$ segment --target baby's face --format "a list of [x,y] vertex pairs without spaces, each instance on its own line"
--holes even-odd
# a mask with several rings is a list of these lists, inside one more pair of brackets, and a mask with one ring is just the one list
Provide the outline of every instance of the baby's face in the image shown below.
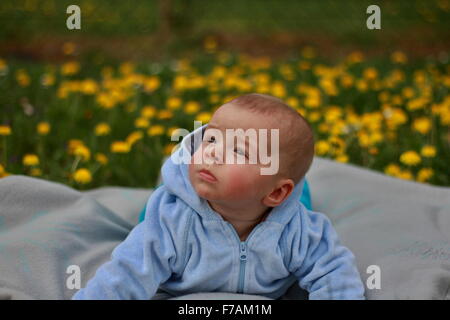
[[[241,129],[246,130],[253,129],[257,132],[261,129],[274,129],[270,118],[232,105],[226,105],[218,109],[214,114],[204,134],[203,140],[201,145],[194,154],[189,169],[190,181],[200,197],[210,201],[231,201],[237,204],[246,204],[255,203],[262,200],[266,194],[270,192],[276,183],[277,175],[261,175],[261,169],[268,166],[261,164],[260,157],[250,159],[251,155],[259,155],[258,141],[245,135],[238,135],[237,139],[227,139],[226,129]],[[246,160],[243,164],[237,163],[239,158]],[[272,139],[267,138],[268,145]]]

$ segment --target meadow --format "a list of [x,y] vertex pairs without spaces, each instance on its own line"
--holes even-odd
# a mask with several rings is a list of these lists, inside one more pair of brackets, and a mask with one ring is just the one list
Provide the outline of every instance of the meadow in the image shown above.
[[283,99],[311,123],[315,131],[316,155],[369,168],[398,178],[450,187],[450,75],[448,55],[441,54],[439,58],[410,61],[405,52],[393,51],[384,58],[367,59],[362,52],[354,51],[336,63],[329,63],[318,57],[314,47],[305,47],[295,56],[278,62],[268,57],[253,57],[219,50],[214,39],[210,37],[203,45],[203,52],[192,58],[182,58],[164,62],[137,63],[125,61],[117,65],[102,63],[85,63],[74,56],[76,45],[67,41],[61,49],[67,59],[61,64],[42,64],[28,63],[18,60],[0,59],[0,103],[2,110],[0,121],[0,175],[23,174],[60,182],[81,189],[110,185],[141,187],[154,187],[163,157],[170,154],[176,143],[169,138],[176,128],[193,129],[193,121],[197,120],[207,123],[214,109],[237,95],[250,92],[267,93]]
[[[378,1],[382,11],[382,30],[368,31],[366,27],[366,8],[374,1],[364,0],[332,1],[298,0],[234,0],[224,1],[172,0],[170,32],[162,33],[157,1],[79,0],[2,0],[0,10],[0,178],[17,173],[63,183],[81,190],[110,185],[150,188],[155,186],[163,158],[171,153],[177,142],[169,139],[176,128],[193,129],[194,119],[207,123],[214,109],[238,95],[251,92],[271,94],[284,100],[310,121],[315,132],[316,155],[361,166],[398,178],[441,186],[450,186],[450,46],[448,34],[450,27],[450,0]],[[82,29],[74,32],[66,28],[66,7],[71,4],[79,4],[82,14]]]

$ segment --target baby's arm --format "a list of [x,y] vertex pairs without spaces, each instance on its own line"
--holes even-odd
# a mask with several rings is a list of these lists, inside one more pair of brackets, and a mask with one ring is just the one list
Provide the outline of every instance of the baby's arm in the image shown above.
[[291,259],[291,268],[298,280],[300,286],[309,292],[309,299],[313,300],[346,299],[365,299],[364,294],[364,287],[359,273],[357,269],[354,256],[350,250],[340,244],[338,236],[327,217],[320,213],[309,211],[309,214],[302,215],[300,231],[297,236],[292,239],[294,246]]
[[172,263],[175,258],[175,253],[173,242],[165,225],[159,218],[159,212],[152,212],[146,215],[146,219],[134,228],[125,240],[113,250],[111,260],[102,265],[97,271],[94,277],[88,281],[86,287],[78,291],[71,299],[83,299],[96,300],[105,299],[112,300],[119,299],[123,300],[134,299],[150,299],[156,292],[160,284],[168,279],[172,272]]

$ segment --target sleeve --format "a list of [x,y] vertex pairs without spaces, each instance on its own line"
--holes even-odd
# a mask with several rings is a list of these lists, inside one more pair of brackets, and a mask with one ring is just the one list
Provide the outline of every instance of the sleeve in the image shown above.
[[339,238],[330,221],[326,216],[320,213],[306,210],[306,213],[301,215],[299,232],[292,238],[292,250],[290,264],[290,268],[298,280],[300,286],[309,292],[309,299],[314,300],[360,300],[365,299],[364,294],[364,287],[360,275],[356,266],[355,257],[349,249],[340,244]]
[[101,300],[105,299],[112,300],[148,300],[155,294],[160,284],[164,282],[171,276],[176,255],[171,233],[163,219],[161,219],[158,205],[149,206],[148,201],[145,219],[132,230],[124,241],[113,250],[110,260],[98,268],[93,278],[88,281],[86,286],[78,291],[71,299]]

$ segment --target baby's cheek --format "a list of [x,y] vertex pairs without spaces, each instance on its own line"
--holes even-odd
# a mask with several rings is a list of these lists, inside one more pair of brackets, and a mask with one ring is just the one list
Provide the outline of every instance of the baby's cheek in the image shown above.
[[244,198],[249,196],[249,194],[253,193],[255,187],[255,181],[250,174],[249,170],[241,167],[234,168],[230,168],[227,173],[227,181],[224,192],[230,196],[238,198]]

